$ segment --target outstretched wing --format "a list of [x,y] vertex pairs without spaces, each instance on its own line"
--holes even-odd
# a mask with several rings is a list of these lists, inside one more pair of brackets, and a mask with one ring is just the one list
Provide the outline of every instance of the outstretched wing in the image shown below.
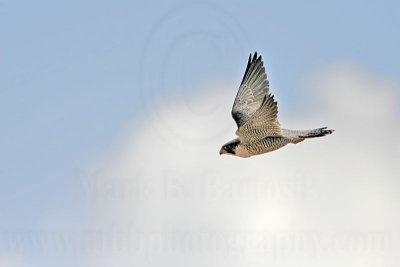
[[241,126],[259,109],[264,98],[269,92],[269,84],[261,56],[257,57],[257,52],[255,52],[254,57],[250,54],[248,62],[245,73],[238,92],[235,99],[232,110],[232,116],[236,122],[238,128]]
[[253,142],[253,141],[265,138],[267,136],[280,136],[282,132],[280,124],[277,118],[278,111],[278,107],[273,95],[269,94],[270,95],[264,97],[263,101],[260,108],[254,113],[252,117],[241,126],[236,132],[242,142]]

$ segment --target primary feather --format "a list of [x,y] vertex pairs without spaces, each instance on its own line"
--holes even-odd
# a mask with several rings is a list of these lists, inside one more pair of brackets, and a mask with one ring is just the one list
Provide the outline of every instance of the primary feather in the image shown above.
[[251,54],[250,54],[246,70],[239,89],[234,102],[232,110],[232,116],[236,122],[237,126],[239,127],[245,123],[257,110],[261,105],[265,96],[269,93],[269,84],[261,56],[257,57],[257,51],[252,58]]

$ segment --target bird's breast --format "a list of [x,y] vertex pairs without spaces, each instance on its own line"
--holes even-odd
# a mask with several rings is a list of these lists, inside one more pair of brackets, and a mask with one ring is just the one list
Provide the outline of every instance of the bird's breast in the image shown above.
[[246,158],[247,158],[253,155],[254,154],[251,154],[249,150],[247,150],[244,146],[239,144],[236,148],[235,151],[235,155],[239,157]]

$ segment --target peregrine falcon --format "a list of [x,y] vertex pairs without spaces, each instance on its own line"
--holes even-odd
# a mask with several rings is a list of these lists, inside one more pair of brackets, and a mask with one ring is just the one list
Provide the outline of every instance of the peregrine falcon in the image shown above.
[[277,118],[278,110],[277,103],[274,99],[274,96],[269,93],[269,84],[261,56],[257,56],[257,51],[253,56],[250,54],[246,70],[234,102],[231,114],[236,123],[238,128],[236,132],[237,138],[223,145],[220,151],[220,155],[227,154],[245,158],[273,151],[278,149],[290,143],[296,144],[307,138],[311,138],[324,136],[332,133],[335,131],[326,127],[310,130],[290,130],[282,128]]

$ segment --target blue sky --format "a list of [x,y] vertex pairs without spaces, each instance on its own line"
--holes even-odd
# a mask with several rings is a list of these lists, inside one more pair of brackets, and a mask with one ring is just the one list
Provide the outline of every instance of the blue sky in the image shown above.
[[[0,228],[3,233],[10,231],[38,231],[53,218],[67,218],[65,228],[72,231],[85,227],[87,211],[92,207],[85,202],[81,179],[85,174],[85,169],[108,152],[125,130],[146,117],[145,109],[152,105],[153,99],[181,93],[217,81],[232,82],[232,94],[228,96],[232,101],[250,52],[257,51],[263,55],[274,93],[282,103],[292,103],[294,110],[286,109],[286,114],[296,114],[295,109],[307,104],[303,91],[306,77],[323,67],[336,62],[350,62],[393,83],[400,83],[400,29],[400,4],[395,1],[223,1],[216,2],[162,1],[13,1],[2,0],[0,4],[0,117],[2,128],[0,135]],[[53,266],[51,260],[47,263],[35,250],[25,249],[21,253],[30,266]],[[0,254],[7,254],[6,240],[0,238]],[[73,262],[72,257],[64,256]]]

